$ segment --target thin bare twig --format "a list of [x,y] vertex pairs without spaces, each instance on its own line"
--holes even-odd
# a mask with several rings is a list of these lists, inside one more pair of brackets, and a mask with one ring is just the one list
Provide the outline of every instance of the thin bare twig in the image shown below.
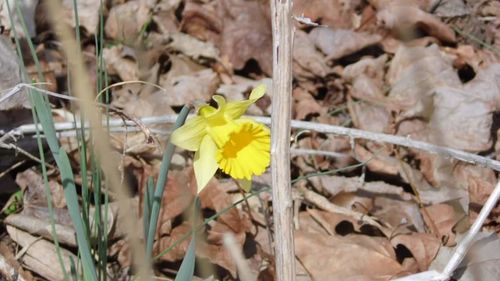
[[383,229],[383,226],[379,223],[373,218],[369,216],[362,213],[351,210],[334,204],[329,201],[324,197],[308,189],[303,187],[298,187],[303,196],[305,200],[311,202],[317,206],[321,209],[331,212],[345,215],[374,226],[378,227],[379,229]]
[[[292,120],[290,125],[294,129],[304,129],[329,134],[333,134],[347,136],[356,139],[363,139],[393,144],[421,150],[443,156],[452,158],[469,163],[478,164],[500,172],[500,162],[489,158],[455,149],[436,145],[411,139],[411,138],[371,132],[355,129],[325,124],[304,121]],[[156,124],[171,123],[175,122],[177,115],[162,115],[164,116],[145,117],[138,120],[144,125],[151,125]],[[36,128],[34,124],[27,124],[14,129],[15,133],[20,134],[36,133]],[[54,124],[57,131],[66,130],[72,130],[79,127],[78,121],[76,128],[74,122],[62,122]],[[130,126],[135,126],[134,122],[130,121],[124,121],[120,119],[113,119],[109,120],[109,127]],[[272,120],[268,117],[252,116],[247,116],[265,124],[270,124]],[[88,123],[84,126],[88,127]]]

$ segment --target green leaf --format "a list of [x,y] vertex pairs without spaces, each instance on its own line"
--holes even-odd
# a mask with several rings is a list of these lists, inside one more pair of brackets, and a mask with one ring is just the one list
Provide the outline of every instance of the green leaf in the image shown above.
[[189,247],[183,260],[178,273],[174,281],[190,281],[193,279],[195,264],[195,252],[196,248],[195,244],[195,237],[194,232]]

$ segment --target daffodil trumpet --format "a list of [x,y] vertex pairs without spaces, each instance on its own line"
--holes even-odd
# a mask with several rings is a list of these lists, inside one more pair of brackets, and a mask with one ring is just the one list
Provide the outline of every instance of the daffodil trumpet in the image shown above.
[[198,114],[172,133],[171,142],[179,147],[195,152],[194,159],[194,169],[197,182],[198,193],[204,188],[219,168],[233,178],[249,183],[254,175],[261,175],[268,168],[270,161],[270,131],[268,127],[249,118],[242,117],[249,107],[264,95],[266,91],[265,85],[260,85],[251,92],[248,100],[227,102],[223,96],[217,95],[213,96],[213,100],[217,103],[217,108],[205,104],[199,108]]

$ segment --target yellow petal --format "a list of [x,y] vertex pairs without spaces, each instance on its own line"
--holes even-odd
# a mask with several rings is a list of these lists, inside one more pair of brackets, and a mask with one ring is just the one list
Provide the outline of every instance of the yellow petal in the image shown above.
[[199,148],[203,138],[207,134],[206,129],[206,122],[204,118],[199,116],[197,116],[187,121],[183,126],[182,126],[174,131],[170,137],[170,141],[177,146],[191,151],[197,151]]
[[216,101],[218,108],[220,109],[224,107],[226,103],[226,101],[224,97],[220,95],[215,95],[211,98],[215,101]]
[[250,95],[249,99],[252,100],[257,100],[264,96],[265,93],[267,89],[265,84],[262,84],[253,89]]
[[207,117],[211,115],[217,111],[218,110],[209,105],[204,105],[200,107],[198,111],[198,115],[206,118]]
[[263,173],[270,163],[270,133],[267,127],[252,120],[238,120],[240,128],[230,133],[228,140],[217,152],[217,162],[222,170],[233,178],[251,180],[252,175],[259,175]]
[[207,132],[211,137],[218,147],[222,147],[229,139],[231,133],[240,128],[234,121],[225,119],[223,120],[218,120],[215,118],[209,118],[210,120],[206,123],[208,124],[207,128]]
[[226,103],[222,110],[223,110],[224,114],[229,117],[233,119],[237,119],[247,111],[248,107],[254,103],[264,95],[266,91],[266,87],[263,83],[257,87],[253,89],[248,100],[239,101]]
[[217,148],[215,144],[211,138],[207,134],[201,142],[200,149],[195,153],[194,162],[194,170],[196,178],[197,183],[198,193],[203,189],[214,175],[218,167],[215,156],[216,154]]

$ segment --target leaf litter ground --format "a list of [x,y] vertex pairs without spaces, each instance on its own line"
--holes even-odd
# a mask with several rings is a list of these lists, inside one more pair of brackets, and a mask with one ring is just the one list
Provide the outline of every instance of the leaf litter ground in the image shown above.
[[[496,1],[429,1],[351,1],[294,1],[294,15],[309,19],[317,25],[296,24],[293,58],[293,118],[402,136],[499,159],[498,112],[500,105],[499,25],[500,7]],[[291,162],[294,196],[296,258],[300,280],[388,280],[434,268],[443,261],[474,219],[496,184],[498,174],[489,168],[470,164],[426,152],[387,144],[307,131],[293,131],[291,147],[297,151]],[[104,63],[110,84],[127,82],[111,88],[108,103],[132,118],[173,115],[185,104],[199,105],[208,101],[217,92],[232,100],[245,99],[253,87],[263,83],[270,89],[272,68],[270,5],[268,1],[220,0],[197,1],[181,0],[141,1],[109,1],[104,14]],[[196,252],[199,263],[196,272],[197,280],[238,280],[239,272],[232,255],[224,243],[224,233],[233,233],[235,247],[243,253],[248,270],[258,280],[274,280],[273,258],[272,207],[268,172],[254,180],[253,196],[244,199],[236,184],[220,172],[200,195],[203,219],[217,215],[203,226]],[[47,203],[38,164],[25,155],[37,155],[36,143],[27,136],[10,143],[26,152],[21,154],[10,148],[1,148],[0,168],[4,203],[18,188],[24,192],[23,208],[5,218],[6,232],[0,246],[0,254],[27,280],[62,280],[61,272],[52,270],[56,264],[54,247],[51,241]],[[187,237],[193,226],[187,217],[196,193],[190,153],[179,150],[174,156],[164,196],[154,247],[155,255],[174,245],[173,249],[156,260],[155,272],[159,277],[173,278],[189,245]],[[170,124],[147,125],[147,131],[111,133],[116,165],[125,179],[132,183],[137,225],[142,225],[144,190],[149,177],[158,177],[163,147],[169,133]],[[67,64],[46,18],[44,0],[23,10],[50,91],[68,94]],[[111,203],[109,222],[109,276],[115,280],[129,280],[132,262],[123,227],[118,224],[119,209]],[[81,46],[92,82],[97,83],[96,68],[99,64],[94,37],[99,24],[99,1],[80,0],[78,6],[82,37]],[[68,216],[57,169],[49,169],[49,184],[56,210],[56,221],[65,259],[76,258],[74,232]],[[22,93],[0,104],[0,129],[4,132],[33,121],[26,112],[30,105]],[[19,67],[7,37],[12,26],[2,5],[0,21],[7,30],[1,41],[2,63],[1,90],[11,88],[22,81],[14,75]],[[474,252],[478,265],[467,267],[458,280],[498,280],[489,261],[500,258],[479,246]],[[50,97],[55,122],[72,121],[80,117],[78,107],[63,100]],[[498,249],[499,207],[487,219],[482,232],[490,246]],[[74,171],[80,171],[80,152],[73,133],[60,137],[60,143],[71,157]],[[248,111],[251,115],[270,116],[271,91]],[[74,26],[72,1],[65,1],[62,20]],[[18,262],[12,259],[14,251],[32,243]],[[27,72],[35,77],[34,62],[27,60]],[[473,279],[482,265],[485,279]]]

